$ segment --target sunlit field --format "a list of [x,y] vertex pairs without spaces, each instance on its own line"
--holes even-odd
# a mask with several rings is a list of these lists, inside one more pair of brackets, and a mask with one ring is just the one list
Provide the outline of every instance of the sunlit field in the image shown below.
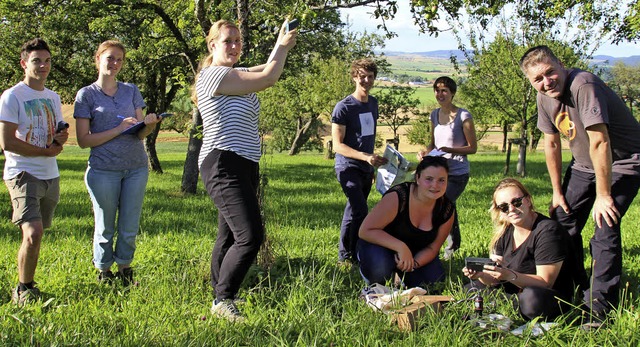
[[[150,174],[134,266],[140,286],[130,287],[98,285],[91,261],[93,221],[90,201],[83,180],[88,151],[69,145],[58,159],[61,172],[61,199],[52,228],[46,231],[35,280],[45,295],[41,301],[19,308],[11,303],[11,292],[17,282],[16,258],[21,233],[10,222],[11,208],[6,187],[0,188],[0,288],[0,345],[12,346],[49,345],[142,346],[311,346],[557,346],[634,346],[640,343],[638,324],[638,287],[640,276],[640,239],[637,234],[640,223],[640,202],[636,201],[623,221],[623,301],[610,323],[598,331],[583,332],[574,321],[576,313],[570,313],[552,330],[535,339],[528,331],[521,337],[473,326],[462,319],[473,311],[473,304],[461,287],[465,280],[460,272],[466,256],[486,256],[491,227],[488,211],[493,185],[503,177],[504,153],[482,153],[471,156],[471,181],[458,203],[463,240],[461,250],[447,263],[448,277],[440,291],[457,299],[440,313],[428,312],[418,323],[418,331],[404,333],[389,323],[389,317],[366,306],[357,296],[364,285],[357,270],[336,267],[339,227],[345,199],[333,172],[333,162],[316,153],[306,153],[292,157],[282,154],[267,154],[261,165],[268,178],[265,209],[269,253],[261,253],[261,264],[253,266],[239,294],[247,301],[239,307],[246,314],[247,322],[235,324],[213,317],[210,313],[212,290],[208,283],[210,254],[216,234],[216,210],[200,184],[197,194],[185,197],[179,192],[186,149],[185,142],[160,142],[157,150],[165,174]],[[522,180],[530,190],[540,211],[545,212],[551,193],[542,153],[528,155],[527,177]],[[498,301],[486,304],[486,313],[500,313],[514,320],[513,328],[524,323],[507,302]],[[592,223],[584,231],[584,245],[588,254],[588,239],[592,233]],[[380,193],[372,192],[369,201],[372,207],[380,198]]]

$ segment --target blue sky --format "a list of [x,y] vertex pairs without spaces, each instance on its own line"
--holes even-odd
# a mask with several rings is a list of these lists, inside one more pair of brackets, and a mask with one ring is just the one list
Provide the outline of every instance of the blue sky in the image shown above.
[[[400,0],[398,3],[398,12],[394,20],[387,22],[389,29],[397,33],[398,37],[386,41],[385,51],[420,52],[438,50],[453,50],[457,49],[457,42],[453,36],[446,32],[442,33],[436,38],[430,36],[425,34],[420,34],[418,29],[413,25],[413,21],[409,8],[408,0]],[[369,32],[377,32],[376,26],[382,22],[373,18],[371,14],[372,9],[365,7],[357,7],[351,9],[341,10],[343,20],[348,19],[351,26],[351,31],[361,32],[366,29]],[[617,57],[626,57],[634,55],[640,55],[640,44],[626,43],[622,43],[616,46],[607,42],[598,49],[595,54],[598,55],[602,54]]]

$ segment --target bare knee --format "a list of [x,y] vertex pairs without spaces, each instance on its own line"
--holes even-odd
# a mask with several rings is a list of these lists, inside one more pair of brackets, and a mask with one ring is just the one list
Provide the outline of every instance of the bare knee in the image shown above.
[[21,225],[22,232],[23,238],[23,244],[25,244],[29,247],[39,247],[43,236],[43,227],[41,221],[34,222],[26,222]]

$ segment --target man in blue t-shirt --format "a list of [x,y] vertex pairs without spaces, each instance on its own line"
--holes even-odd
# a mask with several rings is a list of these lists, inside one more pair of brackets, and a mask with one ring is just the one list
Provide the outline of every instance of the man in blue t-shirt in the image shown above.
[[332,138],[334,149],[336,153],[335,166],[336,175],[347,198],[347,202],[342,220],[339,247],[339,263],[356,262],[356,245],[360,226],[368,212],[367,200],[372,184],[374,168],[386,163],[386,158],[374,154],[375,144],[376,124],[378,116],[378,100],[369,94],[377,74],[377,67],[374,61],[370,59],[360,59],[353,62],[351,66],[351,75],[356,87],[355,91],[344,99],[337,103],[332,114]]

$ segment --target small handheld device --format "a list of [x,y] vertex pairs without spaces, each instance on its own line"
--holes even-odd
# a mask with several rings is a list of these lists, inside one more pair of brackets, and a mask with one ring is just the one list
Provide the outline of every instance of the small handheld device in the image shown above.
[[67,122],[63,121],[59,121],[56,128],[56,133],[59,133],[64,130],[68,128],[69,128],[69,124]]
[[465,258],[465,265],[468,269],[473,270],[477,272],[482,272],[484,269],[484,265],[497,266],[497,263],[489,258],[469,257]]
[[166,113],[162,113],[156,116],[163,119],[169,117],[173,116],[173,113],[168,113],[164,112]]
[[293,19],[287,23],[286,30],[288,32],[295,29],[299,26],[299,20],[297,19]]

